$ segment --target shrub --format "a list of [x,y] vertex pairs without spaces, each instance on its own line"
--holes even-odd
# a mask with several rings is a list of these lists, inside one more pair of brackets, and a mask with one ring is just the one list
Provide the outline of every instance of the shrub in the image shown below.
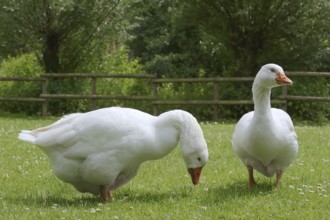
[[[142,68],[137,59],[133,60],[129,60],[127,48],[123,47],[119,47],[111,53],[104,55],[102,63],[95,63],[91,62],[85,65],[85,69],[80,70],[84,72],[95,73],[101,73],[130,74],[143,73]],[[101,95],[124,96],[132,95],[145,95],[149,94],[150,86],[147,86],[146,83],[136,79],[101,78],[97,80],[96,88],[97,88],[96,94]],[[49,88],[50,93],[79,94],[91,94],[90,79],[73,78],[69,79],[50,79]],[[71,112],[76,112],[80,111],[83,112],[91,109],[91,102],[87,100],[57,100],[53,100],[48,104],[52,114],[60,115]],[[97,108],[112,106],[127,106],[147,110],[144,106],[145,104],[140,102],[116,100],[98,100],[96,104]]]
[[[213,96],[213,83],[204,84],[194,83],[168,83],[161,86],[159,90],[159,98],[165,100],[212,100]],[[294,120],[311,122],[315,124],[322,124],[326,122],[330,119],[330,102],[308,101],[288,101],[288,112]],[[329,79],[325,78],[295,77],[290,77],[294,82],[293,86],[288,87],[288,94],[295,96],[314,96],[327,97],[330,93]],[[225,82],[221,82],[219,85],[219,100],[252,100],[252,82],[237,82],[233,83]],[[222,105],[218,106],[219,120],[237,120],[244,114],[250,111],[253,111],[253,105],[246,104],[248,105]],[[160,113],[161,112],[173,108],[182,108],[192,113],[200,120],[212,120],[213,110],[212,106],[188,105],[162,105],[158,107]],[[272,99],[277,99],[282,93],[281,87],[272,90]],[[280,108],[284,107],[280,104],[273,104],[272,107]]]
[[[165,83],[158,86],[158,95],[161,100],[213,100],[213,83]],[[152,87],[146,79],[97,79],[97,94],[103,95],[124,96],[152,96]],[[288,111],[294,120],[307,121],[320,124],[329,120],[330,116],[330,112],[329,102],[301,101],[289,101]],[[90,67],[90,72],[107,73],[123,73],[128,74],[143,73],[142,67],[137,60],[129,60],[127,50],[124,47],[111,55],[105,55],[104,62],[94,68]],[[0,68],[0,76],[39,76],[43,71],[42,67],[38,64],[37,58],[32,54],[26,54],[15,58],[9,58],[1,63]],[[330,92],[330,84],[328,78],[292,77],[294,85],[288,88],[289,95],[310,96],[329,96]],[[71,78],[69,79],[52,79],[49,81],[48,88],[49,93],[76,94],[91,94],[90,79],[83,79]],[[38,97],[41,92],[41,86],[35,82],[0,82],[0,96],[11,97]],[[251,90],[252,82],[236,82],[238,83],[221,82],[219,85],[219,100],[252,100],[252,94]],[[49,100],[49,109],[53,115],[61,115],[73,112],[84,112],[90,110],[91,104],[90,100],[58,100]],[[210,106],[188,105],[158,105],[158,113],[177,108],[186,110],[192,113],[200,120],[212,120],[212,117],[214,109]],[[218,112],[221,120],[237,120],[246,112],[253,110],[253,105],[219,105]],[[39,103],[31,103],[3,102],[0,107],[0,111],[4,111],[13,113],[40,114],[41,107]],[[152,103],[149,101],[103,100],[98,100],[96,107],[99,108],[111,106],[122,106],[136,108],[147,112],[152,113]],[[281,94],[281,89],[277,88],[272,90],[273,99],[277,97]],[[278,105],[272,105],[275,107],[282,107]],[[199,73],[203,77],[204,73]]]
[[[16,57],[9,58],[1,62],[0,67],[0,77],[34,77],[38,76],[43,72],[43,68],[39,64],[37,59],[34,54],[23,54],[23,55]],[[41,85],[35,82],[28,82],[20,81],[16,82],[8,81],[0,81],[1,84],[0,89],[0,96],[7,97],[38,97],[41,92]],[[29,114],[39,114],[41,109],[40,104],[32,102],[26,103],[5,101],[1,103],[0,111],[4,111],[14,113],[19,113],[23,112]]]
[[[321,124],[325,122],[330,119],[330,102],[310,101],[290,101],[289,104],[288,111],[291,116],[299,120],[305,121],[309,121],[314,123]],[[303,77],[305,78],[299,77],[293,77],[294,84],[289,91],[289,95],[306,96],[315,96],[324,97],[329,96],[330,92],[330,82],[329,78],[317,77],[314,78],[310,77]]]

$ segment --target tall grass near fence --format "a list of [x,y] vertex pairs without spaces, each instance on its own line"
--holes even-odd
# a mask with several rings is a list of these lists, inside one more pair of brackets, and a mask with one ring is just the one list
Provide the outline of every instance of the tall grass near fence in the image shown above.
[[330,156],[330,124],[322,126],[308,126],[303,124],[296,126],[300,146],[298,158],[283,175],[281,186],[277,191],[273,189],[274,178],[269,179],[257,173],[256,180],[259,185],[253,190],[247,189],[247,170],[233,153],[230,142],[234,124],[221,124],[215,123],[201,124],[209,147],[210,158],[203,171],[200,185],[193,186],[187,172],[179,150],[177,149],[161,160],[147,162],[142,165],[137,176],[126,185],[114,192],[114,201],[102,205],[99,198],[77,192],[73,187],[60,181],[53,175],[47,157],[36,147],[20,141],[16,138],[18,133],[22,129],[31,129],[52,123],[58,118],[8,118],[0,117],[0,219],[173,219],[301,219],[327,219],[330,215],[329,205],[330,197],[330,178],[329,174]]

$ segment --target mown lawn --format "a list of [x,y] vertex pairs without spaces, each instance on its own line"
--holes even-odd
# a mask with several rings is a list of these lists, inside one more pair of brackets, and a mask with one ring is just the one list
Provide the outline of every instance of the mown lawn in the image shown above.
[[274,191],[273,186],[274,178],[270,179],[258,174],[255,176],[259,186],[252,190],[246,189],[247,177],[247,170],[233,153],[230,142],[234,124],[201,124],[208,143],[210,156],[209,161],[203,171],[200,184],[193,187],[178,149],[161,160],[148,162],[142,165],[137,177],[114,193],[115,200],[106,204],[101,204],[99,198],[77,192],[71,185],[63,183],[53,175],[46,156],[36,147],[20,141],[16,138],[18,133],[22,129],[31,129],[50,124],[55,118],[42,119],[38,118],[10,118],[0,117],[0,219],[190,219],[326,219],[330,219],[330,124],[323,126],[312,126],[302,125],[296,126],[300,146],[298,158],[283,176],[280,189]]

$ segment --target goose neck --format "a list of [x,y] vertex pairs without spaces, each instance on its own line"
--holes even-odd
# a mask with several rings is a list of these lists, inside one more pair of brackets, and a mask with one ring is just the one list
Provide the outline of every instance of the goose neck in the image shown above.
[[176,137],[175,137],[177,141],[180,141],[180,147],[182,152],[190,151],[192,149],[187,149],[191,147],[193,140],[191,139],[198,140],[203,139],[203,134],[201,129],[197,121],[190,113],[180,110],[173,110],[160,115],[159,117],[162,127],[167,129],[171,135],[175,134]]
[[270,99],[271,93],[271,89],[266,87],[262,87],[257,85],[253,85],[252,91],[253,93],[253,97],[254,105],[255,115],[266,115],[270,114],[271,110],[271,103]]

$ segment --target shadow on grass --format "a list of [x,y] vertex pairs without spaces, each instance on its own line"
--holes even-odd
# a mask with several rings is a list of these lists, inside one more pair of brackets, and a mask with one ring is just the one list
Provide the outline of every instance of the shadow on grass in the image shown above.
[[185,190],[176,190],[178,191],[174,191],[168,192],[169,191],[163,192],[159,192],[151,191],[140,193],[136,192],[121,198],[118,198],[118,200],[123,200],[123,201],[135,203],[135,202],[144,203],[155,203],[174,200],[179,200],[190,196],[189,195]]
[[208,190],[207,196],[204,197],[203,202],[207,204],[209,203],[215,204],[224,203],[233,200],[245,198],[255,197],[262,196],[274,193],[275,191],[272,184],[266,183],[260,183],[255,187],[251,189],[248,188],[246,182],[239,182],[228,185],[222,186],[221,186],[214,188]]
[[[94,207],[100,203],[101,201],[100,197],[89,194],[57,194],[59,195],[51,194],[33,194],[29,193],[21,196],[6,198],[6,201],[14,205],[21,204],[26,207],[54,208],[59,207],[75,207],[79,208],[84,207]],[[236,182],[232,184],[219,186],[210,188],[200,198],[203,204],[219,204],[238,199],[262,196],[274,193],[275,191],[272,184],[264,182],[258,184],[254,189],[248,189],[245,181],[243,182]],[[153,190],[152,191],[128,190],[120,190],[113,192],[114,200],[108,202],[108,204],[115,203],[137,203],[135,202],[144,203],[160,203],[168,201],[178,201],[192,196],[192,197],[196,196],[194,187],[181,187],[174,190],[161,192]]]
[[101,202],[100,198],[98,197],[88,196],[84,196],[73,198],[60,197],[62,196],[60,195],[39,196],[33,195],[28,195],[24,197],[6,198],[6,199],[9,203],[16,204],[21,204],[25,206],[26,207],[31,207],[56,208],[57,206],[62,207],[72,207],[95,206],[95,204],[97,204]]
[[[36,195],[28,194],[21,197],[9,197],[5,198],[6,201],[14,205],[20,204],[26,207],[52,208],[63,207],[94,207],[102,202],[101,201],[100,197],[89,194],[81,194],[81,197],[78,192],[77,197],[68,197],[68,195]],[[129,191],[129,193],[123,191],[113,192],[114,199],[107,204],[116,203],[137,203],[135,202],[144,203],[158,203],[171,200],[180,200],[181,198],[185,198],[189,196],[185,191],[182,192],[178,190],[177,191],[167,192],[149,192]]]

